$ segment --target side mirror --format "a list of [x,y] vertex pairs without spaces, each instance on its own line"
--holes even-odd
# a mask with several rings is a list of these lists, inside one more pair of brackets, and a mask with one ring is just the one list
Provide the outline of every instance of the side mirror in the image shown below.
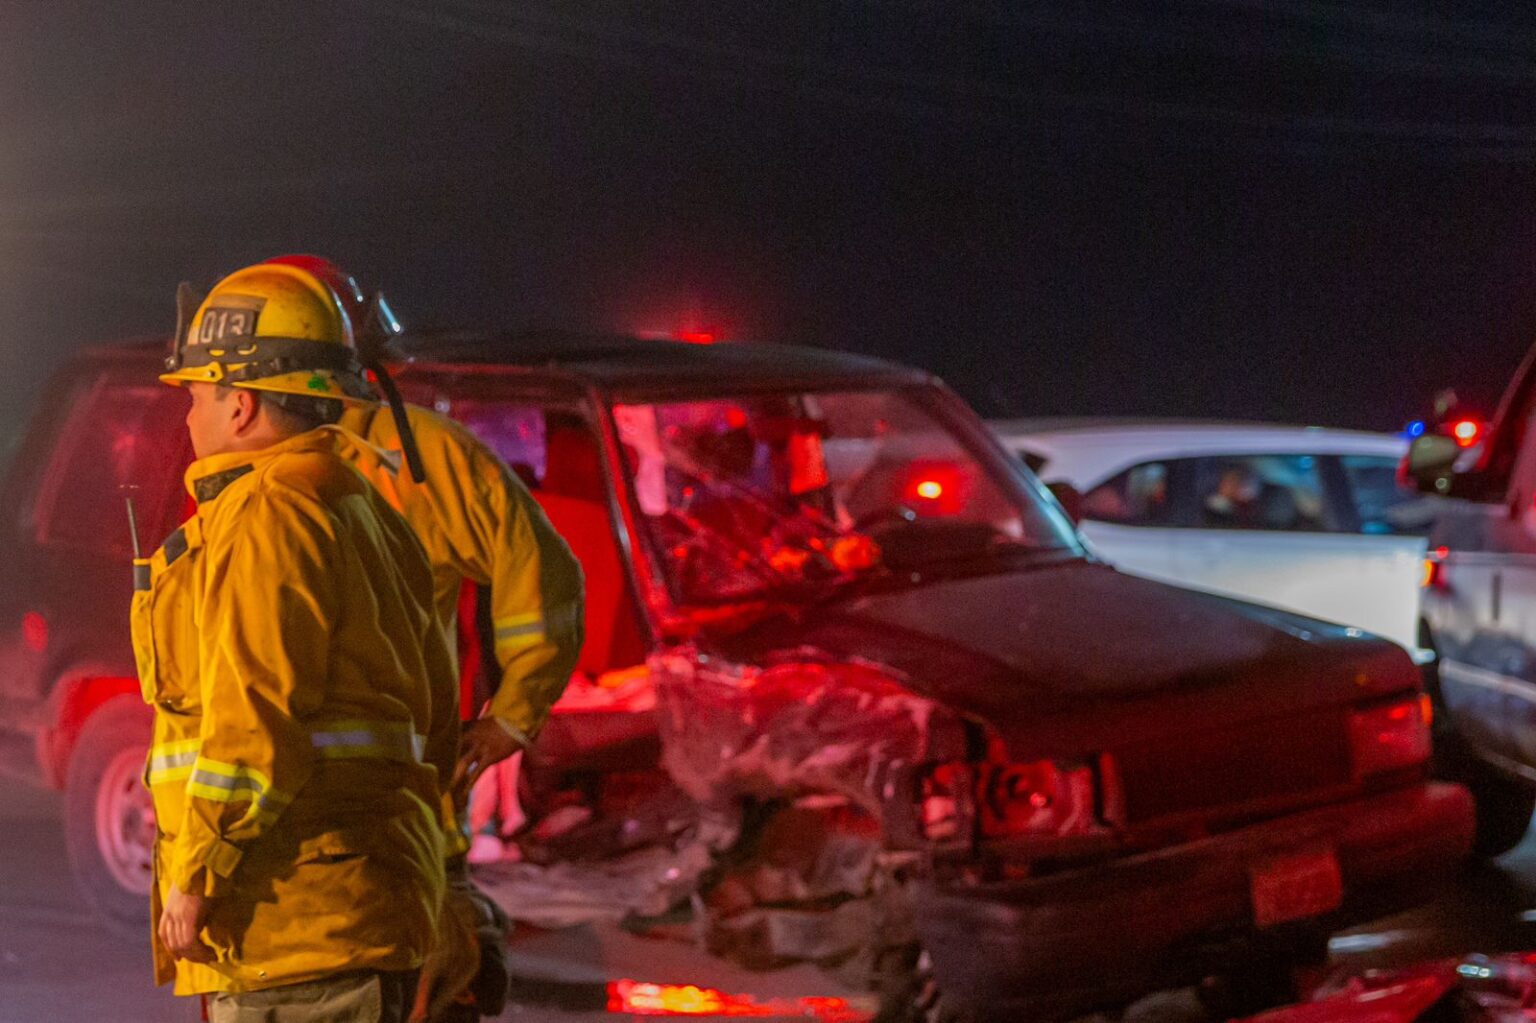
[[1073,523],[1080,524],[1082,520],[1083,504],[1083,495],[1069,482],[1059,480],[1045,484],[1047,488],[1056,499]]

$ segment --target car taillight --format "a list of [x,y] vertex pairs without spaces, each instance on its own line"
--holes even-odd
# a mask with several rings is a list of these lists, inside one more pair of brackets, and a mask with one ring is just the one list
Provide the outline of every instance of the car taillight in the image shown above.
[[1355,776],[1361,778],[1416,766],[1428,760],[1431,752],[1431,731],[1432,710],[1429,698],[1421,695],[1407,700],[1355,711],[1349,717],[1349,731]]
[[1441,547],[1427,553],[1424,559],[1421,577],[1421,586],[1425,589],[1443,589],[1445,585],[1445,575],[1444,562],[1449,553],[1448,547]]
[[973,832],[983,839],[1028,835],[1063,835],[1087,833],[1100,827],[1095,815],[1097,792],[1094,769],[1087,766],[1067,766],[1046,760],[1027,763],[990,762],[938,765],[922,779],[920,814],[924,836],[935,842],[966,840]]

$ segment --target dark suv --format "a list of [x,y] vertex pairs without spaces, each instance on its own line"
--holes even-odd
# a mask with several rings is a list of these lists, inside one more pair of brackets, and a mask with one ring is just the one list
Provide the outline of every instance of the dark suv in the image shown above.
[[[522,857],[482,875],[515,915],[550,923],[586,897],[642,928],[685,912],[710,952],[762,968],[809,959],[882,985],[890,1018],[984,1011],[988,1018],[1057,1018],[1201,971],[1212,943],[1314,935],[1419,898],[1469,850],[1473,809],[1464,788],[1427,782],[1428,719],[1416,669],[1399,647],[1344,628],[1123,575],[1089,557],[1059,506],[956,397],[924,373],[868,359],[791,347],[683,344],[556,335],[454,335],[415,339],[398,379],[408,398],[459,418],[513,464],[586,566],[588,639],[577,677],[522,777]],[[140,927],[153,822],[138,781],[149,719],[135,684],[126,628],[131,544],[123,500],[132,495],[146,547],[185,516],[183,396],[154,382],[160,344],[105,347],[78,357],[56,377],[4,487],[6,546],[0,616],[4,724],[34,739],[42,773],[68,792],[70,846],[83,889],[104,912]]]

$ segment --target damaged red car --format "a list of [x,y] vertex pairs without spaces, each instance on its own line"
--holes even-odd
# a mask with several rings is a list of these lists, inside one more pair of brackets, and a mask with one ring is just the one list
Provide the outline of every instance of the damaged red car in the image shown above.
[[[1414,666],[1398,647],[1354,630],[1123,575],[1091,556],[1059,505],[960,400],[924,373],[872,359],[783,346],[690,345],[577,335],[459,335],[414,338],[397,380],[408,398],[459,418],[514,466],[583,562],[589,583],[586,644],[575,680],[519,779],[511,853],[480,876],[514,916],[546,926],[622,916],[632,928],[685,926],[713,953],[760,969],[810,960],[881,990],[886,1019],[1063,1018],[1208,972],[1212,956],[1234,944],[1303,953],[1336,927],[1422,899],[1469,851],[1473,809],[1464,789],[1428,781],[1429,713]],[[143,532],[169,531],[182,513],[180,395],[153,383],[158,345],[98,349],[64,368],[4,487],[10,545],[0,597],[4,722],[33,739],[44,775],[70,789],[72,851],[84,889],[105,912],[138,921],[153,823],[133,785],[148,734],[122,622],[128,601],[123,487],[135,487]]]

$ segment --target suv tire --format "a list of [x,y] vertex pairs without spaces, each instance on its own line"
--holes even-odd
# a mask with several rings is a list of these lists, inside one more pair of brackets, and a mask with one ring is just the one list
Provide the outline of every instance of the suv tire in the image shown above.
[[143,936],[148,925],[156,829],[150,794],[141,781],[145,757],[152,738],[152,721],[142,702],[127,694],[109,699],[88,718],[70,755],[65,784],[65,839],[75,881],[82,898],[113,930],[126,935]]

